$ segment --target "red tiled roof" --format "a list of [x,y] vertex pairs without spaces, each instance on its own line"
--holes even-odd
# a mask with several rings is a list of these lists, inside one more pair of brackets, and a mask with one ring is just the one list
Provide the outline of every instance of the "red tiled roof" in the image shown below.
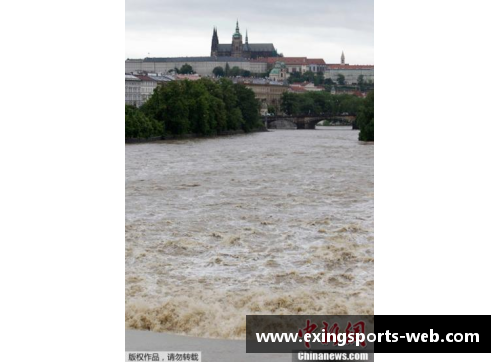
[[313,64],[322,65],[326,65],[324,59],[320,58],[313,58],[309,59],[306,57],[271,57],[267,58],[267,64],[273,64],[278,61],[284,62],[287,65],[309,65]]
[[155,81],[155,80],[146,75],[133,75],[138,78],[142,81]]
[[294,92],[298,92],[303,93],[301,92],[306,92],[306,90],[303,86],[299,85],[290,85],[290,89]]
[[[310,82],[305,82],[303,83],[298,83],[292,84],[289,86],[292,91],[297,92],[306,92],[308,88],[309,89],[311,88],[319,90],[323,90],[326,89],[322,86],[314,86],[314,83]],[[307,88],[305,87],[309,85],[313,87],[311,87]]]
[[273,64],[277,61],[279,61],[283,62],[287,65],[307,65],[307,58],[305,57],[271,57],[267,58],[267,64]]
[[326,64],[324,60],[325,59],[320,58],[314,59],[314,58],[312,59],[306,59],[308,65],[309,64],[313,64],[324,65]]

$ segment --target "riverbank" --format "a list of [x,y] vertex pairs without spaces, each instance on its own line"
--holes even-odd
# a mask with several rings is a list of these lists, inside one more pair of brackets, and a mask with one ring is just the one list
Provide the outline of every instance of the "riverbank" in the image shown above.
[[237,130],[225,131],[217,134],[211,135],[192,134],[176,135],[170,135],[154,137],[146,138],[125,138],[125,143],[144,143],[160,141],[166,140],[181,139],[204,138],[211,138],[216,137],[231,136],[241,134],[261,132],[269,132],[268,128],[262,127],[246,132],[242,130]]

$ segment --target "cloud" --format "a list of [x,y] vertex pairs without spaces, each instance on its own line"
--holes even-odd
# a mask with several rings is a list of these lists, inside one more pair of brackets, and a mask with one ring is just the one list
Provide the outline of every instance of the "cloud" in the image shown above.
[[130,58],[140,58],[149,56],[209,56],[213,26],[217,26],[220,43],[229,43],[238,18],[242,34],[248,28],[249,42],[270,42],[286,56],[322,57],[328,62],[339,62],[341,52],[345,51],[347,63],[356,64],[373,64],[373,31],[374,21],[373,0],[312,0],[308,1],[288,0],[284,2],[257,0],[242,2],[215,0],[206,1],[198,0],[126,0],[126,44],[125,57]]

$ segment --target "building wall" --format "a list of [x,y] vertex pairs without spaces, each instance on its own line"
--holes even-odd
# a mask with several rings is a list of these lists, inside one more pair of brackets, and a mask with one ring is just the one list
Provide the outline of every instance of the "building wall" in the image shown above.
[[325,72],[326,68],[326,65],[320,64],[312,64],[308,65],[308,70],[309,70],[315,73],[320,72]]
[[347,84],[357,83],[358,76],[363,74],[365,82],[369,81],[374,82],[374,68],[364,68],[360,69],[329,69],[325,70],[324,75],[325,79],[331,78],[334,81],[336,81],[338,75],[343,74],[345,78]]
[[300,72],[302,74],[309,70],[307,65],[290,65],[286,64],[287,68],[288,74],[296,72]]
[[250,72],[256,74],[262,74],[267,72],[267,63],[265,62],[251,62],[249,63],[250,67]]
[[[180,68],[186,63],[192,66],[194,71],[201,76],[210,76],[214,74],[212,72],[215,67],[219,66],[225,69],[226,61],[194,61],[172,62],[145,62],[141,60],[126,60],[125,64],[126,72],[129,73],[136,71],[145,71],[153,73],[167,73],[170,69]],[[229,61],[228,64],[231,68],[235,66],[239,67],[240,69],[247,70],[253,73],[264,73],[267,69],[267,63],[263,62],[237,61]]]
[[138,106],[142,105],[141,90],[141,81],[134,77],[126,76],[125,81],[125,104],[131,105]]
[[157,82],[153,81],[141,81],[140,90],[142,103],[145,103],[150,97],[153,93],[157,85]]
[[288,90],[287,86],[280,85],[266,84],[245,84],[245,86],[253,90],[256,98],[260,101],[265,101],[269,107],[270,104],[275,107],[278,113],[280,109],[281,95]]
[[140,59],[135,59],[131,60],[126,60],[125,63],[125,73],[131,73],[138,70],[142,70],[142,65],[143,61]]

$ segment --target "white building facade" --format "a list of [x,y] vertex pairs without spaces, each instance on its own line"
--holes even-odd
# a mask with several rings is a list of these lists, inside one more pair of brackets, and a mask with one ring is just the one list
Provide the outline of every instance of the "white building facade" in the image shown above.
[[144,104],[150,97],[153,93],[157,85],[157,81],[154,79],[148,76],[142,75],[136,75],[134,76],[141,80],[140,81],[141,104]]
[[362,74],[364,82],[370,82],[374,83],[374,65],[350,65],[334,64],[332,65],[328,65],[328,68],[324,71],[324,75],[325,79],[332,79],[335,83],[339,74],[342,74],[345,78],[345,84],[358,84],[358,77]]
[[125,74],[125,104],[139,106],[142,104],[141,95],[141,80],[133,75]]
[[267,72],[267,65],[266,61],[259,61],[241,58],[227,57],[184,57],[182,58],[156,58],[134,59],[127,59],[125,62],[125,72],[129,73],[142,71],[150,73],[161,73],[165,74],[176,68],[180,69],[185,64],[191,65],[194,72],[202,76],[212,76],[214,67],[221,67],[225,69],[227,64],[229,68],[238,67],[243,70],[247,70],[252,73],[259,74]]

